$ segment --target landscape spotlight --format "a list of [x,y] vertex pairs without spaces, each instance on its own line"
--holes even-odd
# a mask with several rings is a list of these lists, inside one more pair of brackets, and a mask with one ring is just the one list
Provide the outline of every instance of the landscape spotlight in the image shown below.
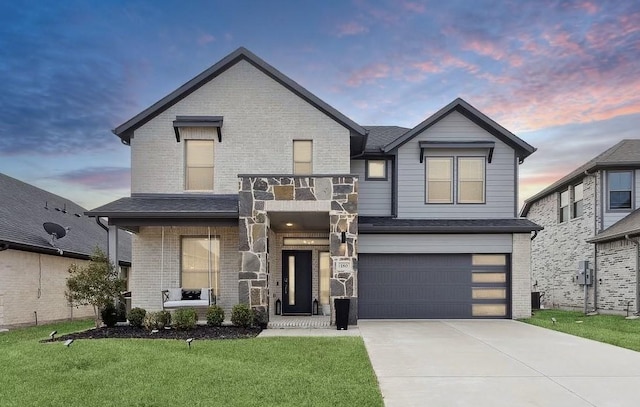
[[552,324],[555,324],[557,321],[555,317],[552,317],[551,320],[552,320]]
[[188,344],[189,350],[191,346],[192,341],[193,343],[194,338],[188,338],[187,340],[186,338],[186,343]]
[[49,335],[51,339],[52,340],[56,339],[55,338],[56,333],[57,335],[57,330],[53,330],[55,331],[52,331]]
[[64,344],[67,348],[68,347],[74,342],[74,339],[69,339],[65,341]]

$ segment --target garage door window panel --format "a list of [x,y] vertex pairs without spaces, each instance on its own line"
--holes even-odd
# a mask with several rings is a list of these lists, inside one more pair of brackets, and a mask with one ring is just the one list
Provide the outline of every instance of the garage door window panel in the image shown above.
[[472,316],[477,317],[505,317],[507,314],[507,308],[506,304],[472,304]]

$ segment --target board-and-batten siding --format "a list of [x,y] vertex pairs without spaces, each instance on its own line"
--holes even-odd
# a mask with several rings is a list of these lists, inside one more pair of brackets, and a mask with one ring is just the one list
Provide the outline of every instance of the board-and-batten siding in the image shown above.
[[366,172],[365,168],[366,160],[351,160],[351,173],[358,176],[358,212],[360,216],[390,216],[392,204],[392,168],[391,161],[387,161],[387,174],[388,176],[386,181],[367,181],[365,176]]
[[511,253],[513,245],[513,236],[508,234],[394,234],[360,234],[358,240],[358,253]]
[[[453,112],[399,148],[398,153],[398,218],[442,218],[446,219],[483,218],[496,218],[515,217],[515,167],[516,159],[513,149],[478,126],[458,112]],[[486,204],[425,204],[425,163],[420,163],[420,141],[447,141],[451,142],[494,141],[495,145],[492,162],[486,164]],[[477,156],[486,154],[486,150],[448,150],[435,149],[425,152],[425,155],[456,156],[464,155]]]

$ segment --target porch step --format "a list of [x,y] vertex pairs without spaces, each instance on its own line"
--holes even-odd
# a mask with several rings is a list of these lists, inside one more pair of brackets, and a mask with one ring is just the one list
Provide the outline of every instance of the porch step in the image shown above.
[[299,328],[303,329],[314,328],[325,329],[330,328],[330,316],[271,316],[266,329],[284,329]]

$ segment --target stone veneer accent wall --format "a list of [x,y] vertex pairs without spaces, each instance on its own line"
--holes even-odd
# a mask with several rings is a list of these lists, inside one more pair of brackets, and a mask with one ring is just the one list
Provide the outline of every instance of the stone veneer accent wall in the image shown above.
[[[267,311],[269,302],[267,255],[269,228],[268,211],[309,212],[329,211],[330,223],[327,227],[330,241],[330,252],[333,264],[337,261],[350,261],[352,266],[350,270],[338,273],[333,270],[330,287],[332,298],[352,298],[352,310],[357,309],[357,218],[358,178],[350,175],[290,176],[263,176],[241,175],[239,185],[239,251],[241,255],[239,275],[239,302],[248,304],[253,308]],[[341,244],[341,234],[344,230],[346,234],[346,244]]]
[[[548,308],[567,308],[584,309],[584,288],[576,283],[577,266],[579,260],[589,260],[593,265],[594,259],[594,246],[585,241],[595,235],[596,220],[599,210],[597,204],[599,175],[596,173],[583,178],[584,191],[583,216],[562,223],[558,223],[559,198],[558,193],[554,193],[535,202],[527,215],[528,219],[544,227],[532,242],[531,268],[532,268],[531,290],[543,292],[542,304]],[[591,310],[594,306],[593,285],[588,290],[588,306]]]

